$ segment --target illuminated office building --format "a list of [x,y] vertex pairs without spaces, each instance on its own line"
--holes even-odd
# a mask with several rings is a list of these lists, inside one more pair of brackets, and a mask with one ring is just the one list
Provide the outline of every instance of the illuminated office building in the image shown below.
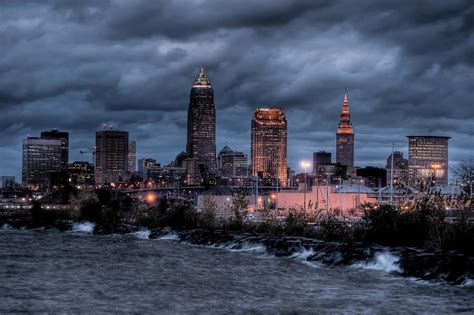
[[407,136],[409,141],[408,145],[409,149],[408,166],[409,183],[412,185],[444,185],[448,184],[448,141],[450,137],[436,136]]
[[[216,116],[214,102],[214,96],[213,89],[209,81],[203,68],[201,68],[199,74],[192,87],[190,94],[190,101],[188,110],[187,133],[187,141],[186,154],[188,159],[199,160],[200,170],[212,174],[216,174],[217,169],[216,162]],[[200,174],[205,177],[208,174]],[[195,181],[198,181],[197,176]]]
[[96,154],[95,177],[95,181],[96,185],[102,185],[122,182],[127,180],[128,174],[128,159],[129,135],[127,131],[107,130],[96,132]]
[[264,184],[268,184],[273,185],[277,178],[280,185],[286,188],[287,184],[287,121],[284,112],[278,108],[270,108],[268,109],[257,109],[251,123],[251,153],[252,175],[257,176],[262,179]]

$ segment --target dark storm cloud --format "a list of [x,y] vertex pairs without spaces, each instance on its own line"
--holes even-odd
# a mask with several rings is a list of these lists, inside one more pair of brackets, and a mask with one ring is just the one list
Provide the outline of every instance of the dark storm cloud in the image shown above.
[[289,124],[289,165],[296,167],[300,159],[311,159],[311,152],[321,149],[334,152],[335,134],[345,86],[349,86],[349,103],[356,135],[356,162],[360,165],[384,165],[393,143],[405,150],[407,134],[451,135],[450,161],[473,158],[474,110],[472,104],[474,85],[474,5],[469,1],[251,1],[29,1],[3,1],[0,5],[0,41],[3,45],[0,60],[0,146],[3,156],[0,174],[20,174],[21,140],[29,134],[36,135],[42,130],[56,128],[71,131],[71,159],[88,159],[77,151],[92,147],[95,133],[105,122],[130,132],[130,137],[137,140],[138,157],[151,156],[166,164],[185,147],[187,106],[189,90],[200,65],[205,65],[215,90],[218,148],[227,143],[234,149],[249,152],[250,120],[256,107],[279,106],[286,111]]

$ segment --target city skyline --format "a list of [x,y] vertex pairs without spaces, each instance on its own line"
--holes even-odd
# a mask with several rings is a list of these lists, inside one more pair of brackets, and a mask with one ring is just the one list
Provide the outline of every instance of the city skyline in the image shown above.
[[[375,17],[389,11],[388,18],[374,22],[357,23],[363,12],[349,3],[317,4],[262,3],[265,16],[258,9],[239,7],[236,2],[221,12],[228,20],[217,17],[217,3],[203,3],[204,10],[176,10],[177,3],[158,8],[153,4],[143,4],[130,11],[125,4],[109,10],[107,3],[97,4],[56,5],[32,2],[18,13],[14,3],[6,5],[1,15],[6,27],[0,38],[9,44],[0,60],[4,71],[0,72],[1,149],[4,157],[0,174],[21,176],[21,142],[29,135],[36,135],[45,130],[57,129],[70,132],[70,161],[91,159],[78,152],[93,147],[95,131],[100,131],[103,123],[112,123],[115,129],[129,131],[131,139],[137,139],[137,158],[151,157],[166,165],[186,146],[186,112],[189,99],[189,86],[203,64],[212,80],[215,96],[218,152],[227,142],[234,150],[250,154],[250,120],[256,107],[282,107],[288,119],[288,165],[299,171],[300,160],[311,160],[313,151],[326,150],[335,154],[334,141],[344,87],[349,86],[351,119],[357,131],[355,150],[355,165],[383,166],[393,143],[407,155],[407,134],[450,136],[450,163],[472,158],[474,110],[467,100],[472,99],[472,62],[467,56],[473,41],[470,37],[469,10],[460,3],[452,4],[435,3],[422,9],[426,11],[426,20],[418,20],[409,12],[414,9],[408,5],[396,12],[391,12],[385,3],[371,6],[371,12]],[[118,34],[111,25],[130,24],[135,15],[157,13],[146,25]],[[159,27],[161,13],[184,21],[173,30]],[[201,31],[194,27],[205,10],[208,23]],[[340,17],[329,22],[321,18],[317,28],[309,22],[325,15]],[[452,35],[465,46],[453,51],[449,49]],[[449,18],[456,18],[459,23],[453,35]],[[397,30],[401,22],[410,25],[411,31]],[[424,31],[426,25],[438,25],[434,30]],[[236,49],[241,44],[248,44],[245,50]],[[377,32],[376,26],[386,32]]]

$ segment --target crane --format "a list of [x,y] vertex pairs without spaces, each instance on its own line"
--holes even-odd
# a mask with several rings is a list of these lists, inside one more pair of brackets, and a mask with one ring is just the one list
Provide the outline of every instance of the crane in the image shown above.
[[95,163],[96,147],[95,146],[90,150],[79,150],[80,154],[91,154],[92,158],[92,164],[96,164]]

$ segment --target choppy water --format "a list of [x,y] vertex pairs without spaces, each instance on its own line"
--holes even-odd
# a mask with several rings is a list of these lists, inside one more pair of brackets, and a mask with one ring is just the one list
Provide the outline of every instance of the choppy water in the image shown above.
[[[428,284],[400,277],[379,269],[391,268],[391,257],[381,257],[375,264],[332,268],[305,263],[296,255],[291,258],[277,258],[264,255],[258,250],[231,251],[176,243],[170,236],[165,240],[148,240],[146,231],[128,235],[95,236],[86,234],[83,229],[77,228],[74,232],[64,233],[49,231],[24,231],[0,229],[0,313],[21,312],[67,312],[94,313],[111,312],[180,313],[270,313],[281,312],[312,313],[371,312],[380,313],[474,313],[474,288],[454,286],[443,284]],[[301,252],[301,259],[309,253]]]

